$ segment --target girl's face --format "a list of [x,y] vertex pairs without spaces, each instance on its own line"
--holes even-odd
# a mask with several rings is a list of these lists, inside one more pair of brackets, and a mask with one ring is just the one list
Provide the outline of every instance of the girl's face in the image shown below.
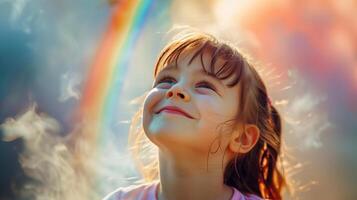
[[[223,131],[221,135],[227,135],[227,126],[220,126],[225,122],[234,118],[238,111],[238,104],[239,84],[229,88],[224,84],[231,79],[224,80],[220,80],[204,72],[199,58],[194,59],[190,65],[191,52],[186,55],[182,55],[178,61],[178,67],[168,65],[157,76],[153,87],[147,96],[144,103],[143,120],[143,126],[145,133],[149,139],[159,147],[170,150],[187,150],[206,154],[212,144],[219,135],[219,131]],[[209,66],[208,55],[204,57],[205,66]]]

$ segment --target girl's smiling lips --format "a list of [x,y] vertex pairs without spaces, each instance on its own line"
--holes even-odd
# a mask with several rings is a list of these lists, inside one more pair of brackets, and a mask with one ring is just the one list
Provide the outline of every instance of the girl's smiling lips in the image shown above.
[[192,119],[194,119],[193,117],[186,112],[180,108],[175,106],[166,106],[162,108],[157,112],[154,114],[158,114],[164,111],[165,112],[176,114],[182,115]]

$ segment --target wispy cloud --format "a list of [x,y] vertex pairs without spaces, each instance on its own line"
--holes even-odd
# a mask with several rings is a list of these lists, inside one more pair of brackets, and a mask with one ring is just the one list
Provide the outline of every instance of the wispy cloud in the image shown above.
[[67,101],[67,100],[72,98],[75,100],[79,100],[80,96],[79,85],[81,82],[79,76],[73,73],[67,72],[61,76],[61,81],[60,92],[59,101],[62,102]]

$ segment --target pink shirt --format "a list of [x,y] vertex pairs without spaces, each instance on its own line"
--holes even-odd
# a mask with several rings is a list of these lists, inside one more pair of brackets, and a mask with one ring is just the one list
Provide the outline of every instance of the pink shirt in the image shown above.
[[[119,188],[106,196],[103,200],[157,200],[156,195],[158,186],[160,182],[158,181],[152,183],[144,184],[133,186]],[[235,188],[232,187],[234,191],[233,195],[231,199],[232,200],[261,200],[263,199],[255,195],[244,195]]]

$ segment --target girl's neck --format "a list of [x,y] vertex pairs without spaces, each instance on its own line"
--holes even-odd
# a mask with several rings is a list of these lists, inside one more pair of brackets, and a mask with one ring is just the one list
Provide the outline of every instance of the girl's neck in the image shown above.
[[222,156],[210,156],[207,166],[207,160],[202,156],[197,156],[194,160],[191,155],[173,158],[163,154],[161,151],[159,155],[160,165],[160,183],[158,191],[158,200],[176,200],[180,199],[191,200],[230,200],[233,194],[233,189],[223,183],[224,165],[222,167]]

